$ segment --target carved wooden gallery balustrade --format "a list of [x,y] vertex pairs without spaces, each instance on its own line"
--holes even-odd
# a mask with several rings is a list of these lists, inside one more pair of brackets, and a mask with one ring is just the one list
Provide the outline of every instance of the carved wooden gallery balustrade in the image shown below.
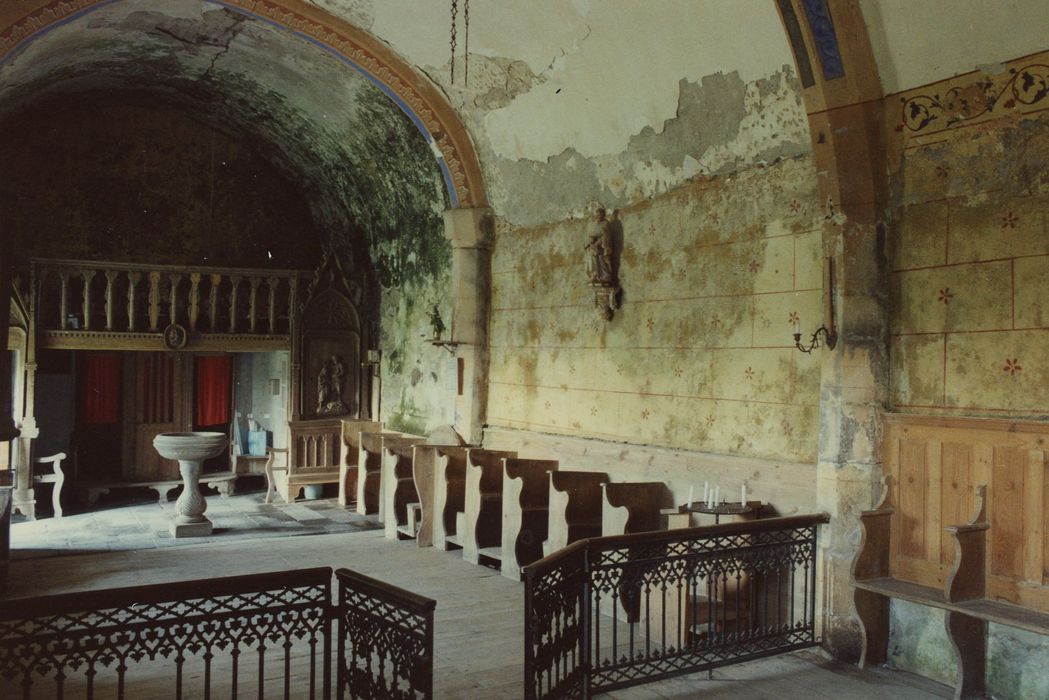
[[525,568],[525,698],[578,698],[678,675],[706,670],[817,645],[815,611],[817,528],[830,520],[826,513],[581,540]]
[[[336,573],[339,601],[332,601],[332,569],[327,567],[4,601],[0,601],[0,698],[72,697],[171,697],[180,698],[241,697],[326,698],[348,696],[358,698],[428,698],[432,696],[433,614],[435,602],[340,568]],[[337,623],[338,651],[336,685],[332,686],[332,622]]]
[[305,273],[284,270],[190,267],[84,261],[32,259],[30,273],[39,346],[44,348],[152,350],[189,348],[195,350],[266,349],[287,349],[297,310],[298,279]]

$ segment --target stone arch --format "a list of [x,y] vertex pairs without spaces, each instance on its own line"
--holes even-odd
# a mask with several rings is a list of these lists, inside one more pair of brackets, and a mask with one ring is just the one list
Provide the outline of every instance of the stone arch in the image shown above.
[[[360,73],[384,93],[412,122],[434,152],[443,177],[451,208],[487,207],[487,198],[477,154],[462,120],[438,88],[389,47],[353,25],[301,0],[205,0],[210,3],[280,28],[323,49]],[[32,42],[53,29],[120,0],[31,0],[20,4],[21,15],[0,10],[0,66]]]

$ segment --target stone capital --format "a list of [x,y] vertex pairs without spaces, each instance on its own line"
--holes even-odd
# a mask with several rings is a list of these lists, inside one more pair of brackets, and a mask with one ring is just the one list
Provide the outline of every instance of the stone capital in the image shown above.
[[491,247],[492,227],[492,210],[486,206],[476,208],[463,208],[449,209],[444,212],[445,235],[454,248],[479,248],[486,249]]

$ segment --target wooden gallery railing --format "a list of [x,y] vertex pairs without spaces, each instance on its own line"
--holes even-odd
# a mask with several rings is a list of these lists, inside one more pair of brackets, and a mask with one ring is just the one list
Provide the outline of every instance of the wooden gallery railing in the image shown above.
[[817,527],[830,519],[825,513],[666,531],[658,531],[581,540],[525,568],[525,698],[580,698],[682,674],[706,670],[818,645],[815,622]]
[[158,350],[184,339],[164,336],[167,328],[177,325],[197,349],[229,349],[230,340],[250,342],[253,347],[286,349],[296,309],[296,296],[300,271],[170,266],[109,262],[31,259],[31,276],[39,347],[86,349],[113,347],[124,349]]
[[[236,697],[331,698],[334,692],[338,698],[428,698],[432,696],[433,616],[435,602],[344,569],[334,571],[339,594],[333,603],[331,568],[316,568],[282,572],[0,601],[0,698],[76,697],[164,697],[184,698]],[[332,622],[338,641],[337,673],[332,684]]]

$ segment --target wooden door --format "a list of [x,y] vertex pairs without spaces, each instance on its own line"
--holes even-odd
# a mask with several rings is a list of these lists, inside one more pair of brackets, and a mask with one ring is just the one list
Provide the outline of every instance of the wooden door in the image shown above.
[[161,458],[153,446],[153,439],[158,433],[186,430],[185,398],[189,393],[186,388],[184,364],[181,353],[151,352],[128,353],[126,363],[127,409],[125,413],[129,420],[125,456],[125,477],[134,481],[149,481],[179,478],[178,462]]

